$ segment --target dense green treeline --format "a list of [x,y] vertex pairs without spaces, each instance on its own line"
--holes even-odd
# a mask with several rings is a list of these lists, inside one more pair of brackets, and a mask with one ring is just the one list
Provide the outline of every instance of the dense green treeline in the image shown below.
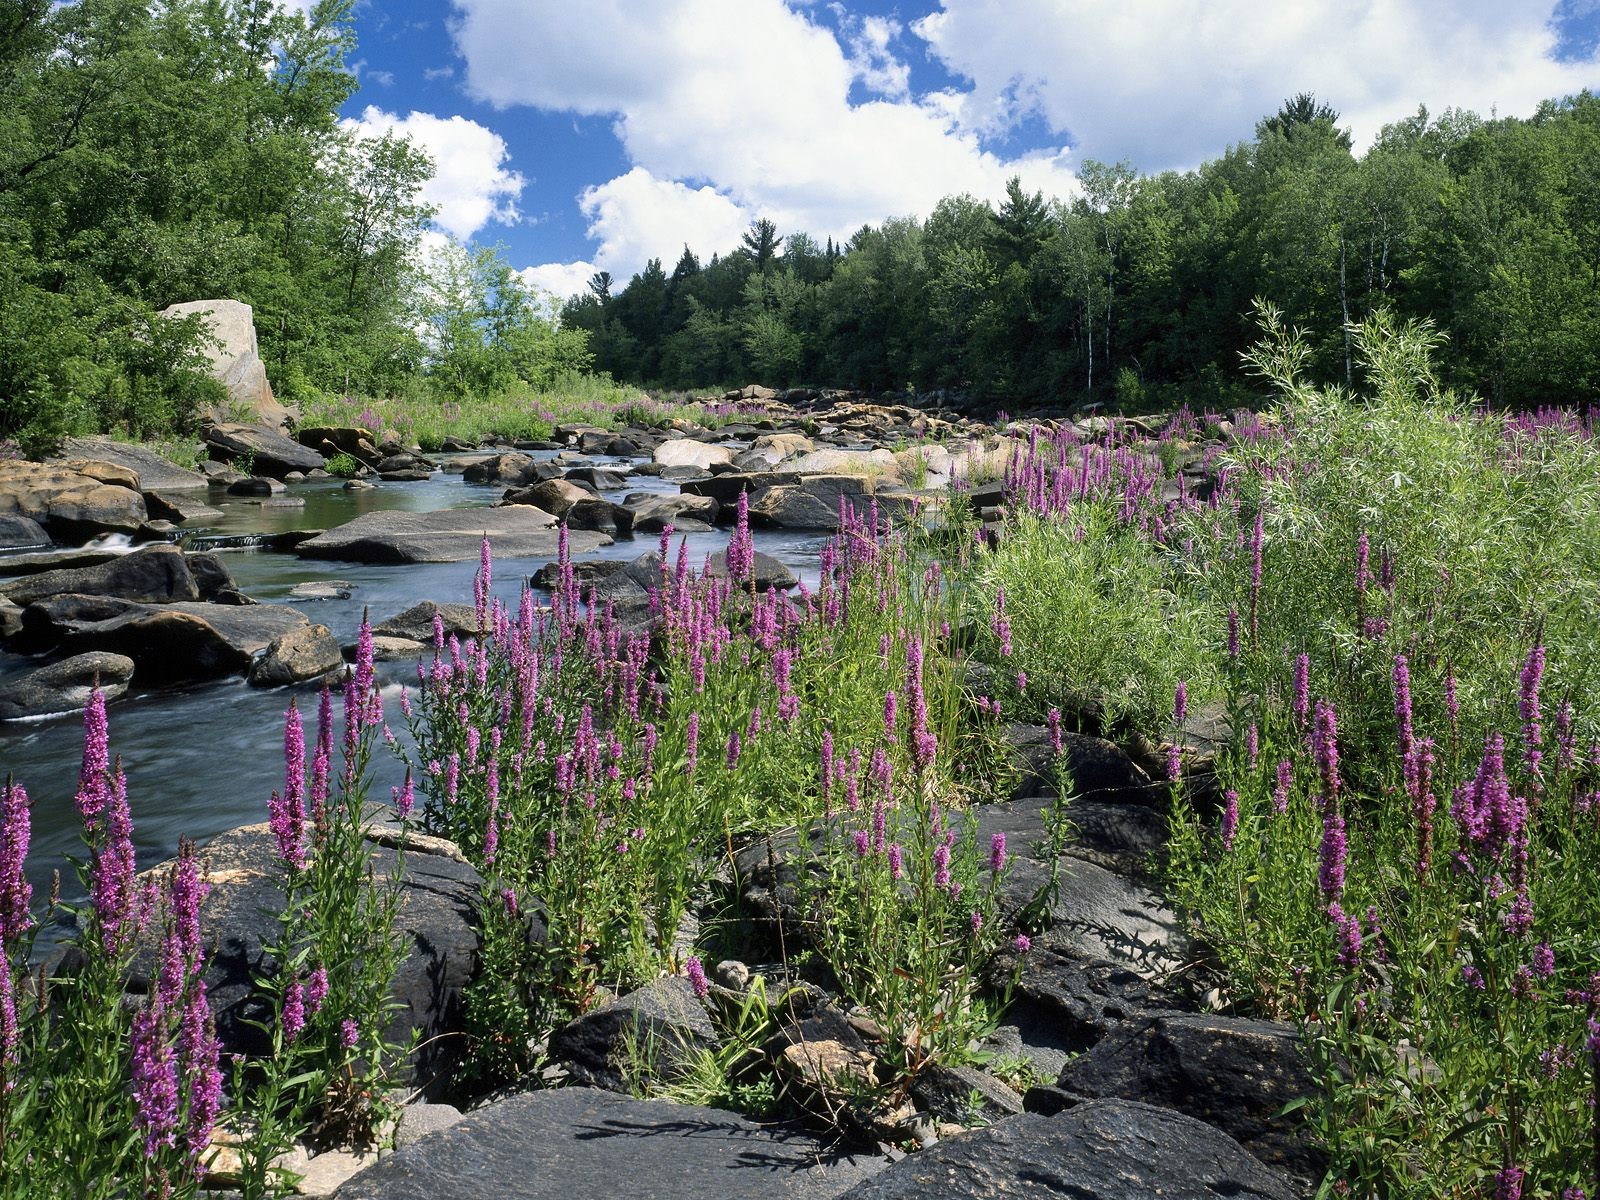
[[220,389],[204,374],[196,323],[158,319],[157,311],[175,302],[230,297],[253,304],[263,360],[277,393],[292,402],[328,393],[471,395],[589,365],[582,333],[557,331],[497,251],[444,244],[424,253],[430,210],[419,197],[434,168],[426,155],[401,137],[360,137],[339,125],[340,107],[354,92],[352,0],[321,0],[306,15],[265,0],[0,0],[0,435],[34,447],[64,433],[109,429],[144,437],[186,432]]
[[656,260],[613,295],[610,278],[599,276],[563,310],[565,324],[589,331],[597,366],[623,378],[683,388],[751,377],[773,385],[804,382],[878,389],[960,387],[1002,404],[1103,398],[1127,404],[1227,400],[1242,384],[1241,352],[1252,342],[1252,298],[1271,299],[1296,324],[1317,332],[1313,369],[1331,383],[1353,375],[1346,327],[1380,307],[1435,320],[1448,336],[1442,365],[1450,381],[1502,403],[1573,402],[1600,397],[1600,98],[1588,93],[1542,106],[1531,118],[1490,120],[1455,111],[1397,121],[1359,158],[1331,110],[1302,95],[1258,125],[1255,137],[1191,172],[1141,176],[1126,165],[1083,164],[1083,195],[1066,204],[1013,187],[997,208],[964,196],[946,198],[925,221],[895,219],[863,228],[841,248],[757,222],[738,251],[702,264],[687,249],[670,273]]

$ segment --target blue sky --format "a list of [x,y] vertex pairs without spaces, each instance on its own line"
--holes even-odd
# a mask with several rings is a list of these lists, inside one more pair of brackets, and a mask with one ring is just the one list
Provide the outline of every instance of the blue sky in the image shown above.
[[1129,160],[1143,170],[1191,167],[1244,137],[1289,94],[1308,89],[1340,110],[1361,146],[1385,123],[1425,105],[1524,114],[1542,98],[1600,86],[1600,0],[1294,0],[917,0],[579,0],[361,0],[357,10],[359,92],[345,108],[352,126],[369,133],[398,128],[435,155],[440,233],[460,240],[504,244],[511,261],[539,286],[566,295],[599,267],[625,279],[651,255],[673,260],[686,242],[703,255],[731,248],[750,219],[768,215],[781,229],[843,238],[863,223],[928,212],[940,196],[961,191],[992,199],[1013,173],[1047,194],[1070,195],[1082,159]]

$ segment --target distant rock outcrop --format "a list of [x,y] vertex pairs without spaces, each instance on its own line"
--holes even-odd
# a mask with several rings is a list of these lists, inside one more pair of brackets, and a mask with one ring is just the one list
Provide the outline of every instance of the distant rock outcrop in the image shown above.
[[212,374],[228,391],[230,412],[212,412],[213,421],[243,420],[278,430],[286,428],[292,415],[274,396],[260,355],[251,306],[237,300],[213,299],[174,304],[163,310],[162,315],[172,317],[203,316],[218,345],[207,348]]

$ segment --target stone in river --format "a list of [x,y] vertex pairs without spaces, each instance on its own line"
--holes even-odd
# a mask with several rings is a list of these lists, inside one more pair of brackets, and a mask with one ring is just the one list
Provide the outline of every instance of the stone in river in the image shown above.
[[[385,564],[470,561],[478,557],[483,536],[489,536],[495,557],[548,557],[556,555],[558,542],[555,517],[535,507],[517,505],[504,507],[443,510],[423,513],[390,510],[369,513],[298,545],[295,552],[305,557]],[[611,543],[610,537],[597,533],[575,532],[568,537],[573,555],[585,553]]]
[[100,651],[75,656],[35,670],[0,687],[0,722],[80,710],[87,704],[91,689],[98,685],[108,700],[121,696],[126,690],[135,668],[134,661],[124,656]]

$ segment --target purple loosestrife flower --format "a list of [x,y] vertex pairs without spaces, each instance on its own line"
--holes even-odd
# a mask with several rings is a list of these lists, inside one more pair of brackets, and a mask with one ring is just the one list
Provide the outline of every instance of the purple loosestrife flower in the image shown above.
[[355,1047],[359,1038],[359,1025],[355,1019],[347,1017],[341,1021],[340,1030],[340,1037],[341,1045],[347,1050]]
[[1519,710],[1522,721],[1523,761],[1529,777],[1536,781],[1539,776],[1543,739],[1540,689],[1547,654],[1541,640],[1535,642],[1526,660],[1520,677]]
[[17,1047],[19,1035],[19,1027],[12,967],[10,956],[0,948],[0,1075],[3,1079],[0,1096],[14,1088],[13,1070],[18,1062]]
[[1225,794],[1225,804],[1222,818],[1221,831],[1224,849],[1231,851],[1237,833],[1239,818],[1239,798],[1236,790],[1228,789]]
[[997,875],[1005,869],[1007,849],[1007,841],[1005,832],[997,832],[992,835],[990,853],[990,866],[991,872]]
[[1227,655],[1230,660],[1238,660],[1240,653],[1239,626],[1239,616],[1236,610],[1230,609],[1227,614]]
[[1413,721],[1411,683],[1408,659],[1402,654],[1396,656],[1392,672],[1392,679],[1398,736],[1398,751],[1403,758],[1411,754],[1413,738]]
[[1548,979],[1554,975],[1556,967],[1554,953],[1548,942],[1540,942],[1534,949],[1531,956],[1531,967],[1533,974],[1542,979]]
[[1292,715],[1297,728],[1304,729],[1310,712],[1309,667],[1309,655],[1302,652],[1295,661],[1293,680]]
[[870,852],[871,842],[869,833],[865,829],[854,831],[853,838],[854,849],[858,858],[866,858]]
[[1167,751],[1167,776],[1170,781],[1177,782],[1181,776],[1182,762],[1182,727],[1187,715],[1187,690],[1185,681],[1180,680],[1176,686],[1173,709],[1174,739],[1169,745]]
[[934,858],[935,872],[934,881],[936,886],[946,888],[950,886],[950,850],[948,845],[942,843],[934,849]]
[[308,1015],[314,1015],[320,1011],[329,991],[329,979],[325,965],[319,964],[309,976],[304,989],[305,1001]]
[[285,1044],[293,1044],[305,1027],[306,1017],[304,984],[296,977],[287,986],[282,1005],[280,1020]]
[[1259,731],[1256,723],[1251,721],[1246,730],[1245,742],[1247,765],[1253,770],[1258,765],[1259,757]]
[[1027,954],[1031,949],[1031,939],[1025,934],[1018,934],[1014,940],[1013,945],[1015,949],[1018,953]]
[[275,792],[269,807],[269,823],[277,843],[279,858],[294,870],[303,870],[307,864],[305,844],[305,757],[303,729],[296,704],[292,699],[290,709],[285,713],[284,738],[285,784],[281,797]]
[[132,1089],[138,1127],[144,1135],[144,1153],[147,1158],[154,1157],[159,1147],[171,1147],[175,1144],[179,1113],[179,1083],[175,1058],[167,1033],[163,1010],[158,1000],[153,998],[135,1015],[130,1036]]
[[728,577],[735,585],[742,585],[753,579],[754,549],[749,524],[747,491],[741,490],[737,500],[735,529],[726,552],[726,566]]
[[92,852],[90,871],[90,898],[106,951],[119,955],[131,938],[137,919],[134,890],[135,860],[132,839],[132,823],[127,800],[126,783],[119,763],[114,767],[108,799],[104,812],[105,836]]
[[888,845],[887,856],[891,878],[897,880],[903,876],[903,853],[898,843]]
[[825,800],[830,799],[832,791],[835,753],[833,737],[831,729],[824,729],[822,737],[820,755],[821,790]]
[[479,568],[474,580],[474,594],[476,615],[479,629],[485,629],[492,578],[492,556],[489,538],[485,535],[481,543]]
[[1319,886],[1325,898],[1336,901],[1342,893],[1345,879],[1347,844],[1345,824],[1336,804],[1329,804],[1324,811],[1322,840],[1319,849]]
[[1340,790],[1340,764],[1336,715],[1332,705],[1328,701],[1318,700],[1314,714],[1312,736],[1312,754],[1318,766],[1322,787],[1322,801],[1325,806],[1337,803]]
[[0,788],[0,955],[33,925],[30,910],[32,888],[26,877],[25,866],[31,835],[29,800],[22,786],[9,781]]
[[104,694],[96,687],[91,693],[84,714],[85,739],[76,805],[87,832],[91,834],[96,831],[101,813],[110,797],[109,771],[110,767],[108,727]]
[[1063,752],[1062,718],[1059,708],[1053,707],[1048,711],[1047,724],[1052,750],[1055,757],[1059,758]]
[[739,733],[736,729],[730,735],[727,743],[726,754],[726,768],[731,771],[737,769],[742,750],[742,741]]
[[219,1068],[220,1050],[203,980],[196,980],[182,1014],[179,1041],[179,1074],[188,1084],[185,1142],[193,1175],[199,1178],[201,1156],[210,1143],[213,1129],[222,1105],[223,1091],[222,1073]]
[[1364,599],[1370,583],[1373,578],[1369,569],[1370,555],[1370,546],[1368,536],[1364,530],[1358,537],[1355,582],[1358,597]]
[[1496,1174],[1495,1200],[1522,1200],[1523,1191],[1526,1175],[1522,1169],[1513,1165],[1508,1165]]
[[1328,905],[1328,916],[1335,927],[1337,946],[1337,962],[1348,970],[1359,967],[1362,944],[1361,922],[1357,916],[1345,913],[1336,900]]
[[704,1001],[709,996],[710,988],[701,960],[696,956],[690,955],[685,962],[685,973],[693,992],[697,999]]
[[928,714],[923,685],[923,648],[920,638],[910,637],[907,643],[906,687],[911,708],[911,732],[913,761],[919,772],[927,770],[932,763],[937,749],[937,738],[927,727]]
[[883,719],[885,731],[890,737],[894,737],[897,712],[897,699],[896,692],[890,688],[885,694],[883,710]]
[[1292,765],[1289,759],[1283,759],[1277,764],[1275,787],[1272,800],[1274,812],[1280,815],[1286,812],[1292,780]]
[[413,813],[415,801],[415,790],[411,772],[408,768],[404,783],[401,788],[391,788],[393,802],[398,816],[402,821],[408,820]]

